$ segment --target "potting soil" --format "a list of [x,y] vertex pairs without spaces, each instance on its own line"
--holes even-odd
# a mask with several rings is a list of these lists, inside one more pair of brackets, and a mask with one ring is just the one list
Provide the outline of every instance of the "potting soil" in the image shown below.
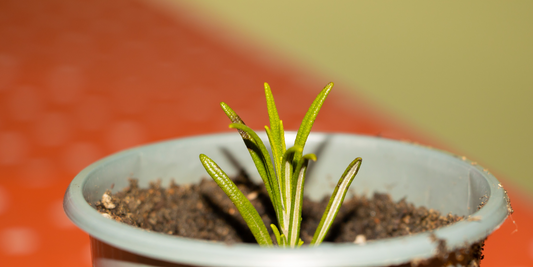
[[[248,243],[256,243],[250,230],[232,202],[211,178],[202,180],[199,184],[179,185],[172,182],[168,187],[163,187],[160,181],[151,182],[149,188],[139,188],[137,179],[129,179],[129,186],[118,192],[112,194],[110,190],[105,193],[100,201],[90,204],[104,216],[142,229],[190,238],[224,242],[229,244],[241,242]],[[356,196],[346,200],[342,206],[324,242],[353,242],[361,244],[373,240],[408,235],[432,230],[464,219],[464,217],[450,214],[444,215],[435,210],[416,206],[403,199],[394,202],[388,194],[374,193],[372,197]],[[255,184],[242,174],[233,180],[258,211],[271,234],[273,241],[275,239],[269,225],[275,222],[275,214],[264,186]],[[305,197],[302,212],[301,238],[305,243],[309,244],[330,198],[325,196],[320,202],[314,202]],[[467,246],[460,251],[454,252],[457,259],[447,259],[452,253],[446,251],[444,241],[435,238],[435,242],[439,242],[439,251],[435,260],[449,262],[468,258],[468,264],[478,264],[483,257],[481,254],[483,242]],[[420,264],[413,261],[414,266]]]

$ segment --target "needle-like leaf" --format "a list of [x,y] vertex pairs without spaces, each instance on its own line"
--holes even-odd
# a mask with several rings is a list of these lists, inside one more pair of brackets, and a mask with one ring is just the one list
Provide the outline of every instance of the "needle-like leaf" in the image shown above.
[[286,149],[285,135],[284,132],[283,121],[281,120],[279,121],[280,131],[280,137],[282,146],[281,147],[281,154],[283,155],[285,153]]
[[312,240],[311,245],[318,245],[322,242],[325,237],[343,202],[346,194],[350,185],[357,173],[360,167],[362,160],[361,158],[357,158],[351,162],[340,179],[331,197],[327,207],[317,228],[314,235]]
[[265,225],[257,211],[246,197],[226,174],[215,162],[205,155],[201,153],[200,160],[204,167],[217,184],[222,189],[235,205],[252,232],[259,245],[264,246],[273,246],[272,241]]
[[[303,119],[297,134],[295,141],[295,145],[298,145],[304,148],[309,134],[316,118],[326,98],[334,85],[331,81],[330,83],[326,85],[324,89],[320,92],[311,105]],[[296,163],[300,161],[300,157],[297,156],[293,159]]]
[[[281,208],[282,203],[280,202],[278,197],[280,189],[278,185],[278,181],[274,181],[275,177],[274,173],[270,173],[267,162],[271,164],[270,158],[268,152],[265,154],[266,149],[262,150],[260,149],[260,145],[264,146],[263,142],[259,138],[259,145],[250,134],[243,130],[237,129],[243,140],[262,179],[264,183],[267,190],[268,195],[272,202],[277,213]],[[231,109],[226,103],[222,102],[220,104],[223,110],[227,116],[233,123],[245,125],[243,120],[238,116],[236,112]]]
[[300,246],[299,243],[304,241],[299,238],[300,232],[301,220],[301,216],[303,200],[303,187],[305,179],[306,172],[308,165],[309,160],[316,161],[316,155],[312,154],[308,154],[303,156],[296,168],[294,172],[294,176],[292,183],[292,205],[290,217],[289,236],[288,240],[291,247]]
[[[300,247],[303,243],[300,237],[301,216],[302,210],[304,184],[307,168],[310,160],[316,160],[316,156],[312,154],[303,155],[304,147],[318,113],[332,88],[333,83],[329,83],[318,95],[307,112],[297,133],[294,146],[288,149],[286,147],[283,122],[280,120],[270,87],[265,82],[265,93],[270,125],[265,127],[272,152],[272,159],[261,138],[252,129],[245,125],[243,120],[226,104],[222,102],[221,107],[232,122],[229,127],[238,130],[264,183],[274,208],[279,226],[271,225],[278,245],[282,247]],[[199,157],[207,171],[234,203],[254,234],[259,244],[264,245],[272,245],[272,240],[268,238],[268,232],[257,212],[250,203],[221,169],[211,160],[203,154]],[[348,189],[359,169],[362,160],[358,157],[348,167],[340,179],[331,198],[313,238],[311,245],[317,245],[321,243],[336,216]]]
[[269,85],[266,82],[264,85],[268,113],[270,122],[271,134],[269,137],[274,158],[276,169],[279,173],[281,165],[281,159],[283,155],[283,151],[285,146],[285,142],[282,142],[284,138],[282,130],[280,128],[280,120],[272,93]]
[[296,136],[295,145],[298,145],[304,147],[308,136],[310,132],[316,118],[326,98],[333,87],[333,83],[329,83],[319,94],[315,99],[303,119],[299,129]]
[[[270,178],[273,179],[277,179],[279,185],[282,185],[281,175],[281,156],[283,155],[279,155],[279,151],[277,151],[275,146],[274,145],[276,141],[274,135],[271,130],[268,126],[265,126],[265,130],[270,143],[273,154],[274,160],[274,165],[277,176],[273,177]],[[282,194],[282,190],[280,186],[280,194]],[[279,156],[280,160],[276,160]]]
[[[245,125],[244,121],[240,118],[234,110],[229,107],[226,103],[222,102],[220,104],[223,110],[232,123],[240,123]],[[240,130],[239,131],[240,134],[244,140],[249,140],[252,138],[244,132]]]
[[[283,219],[283,214],[284,206],[283,199],[281,196],[281,188],[276,177],[273,165],[271,160],[270,155],[264,144],[260,138],[252,129],[245,125],[240,123],[232,123],[228,127],[240,130],[247,134],[250,138],[250,142],[256,145],[256,150],[259,149],[256,153],[262,164],[256,163],[256,167],[259,166],[258,171],[264,174],[268,182],[270,182],[273,196],[271,199],[275,208],[276,214],[280,227],[284,227],[285,223]],[[251,145],[245,141],[247,147]]]
[[283,202],[285,203],[285,208],[283,212],[283,218],[285,222],[284,228],[282,230],[286,237],[290,240],[289,231],[289,223],[292,205],[292,185],[293,167],[292,160],[296,154],[302,154],[302,148],[298,146],[293,146],[287,150],[283,156],[282,163],[281,172],[280,170],[281,178],[281,189]]
[[275,235],[278,246],[282,246],[280,245],[284,242],[282,242],[282,238],[278,229],[274,224],[272,224],[270,225],[274,234]]

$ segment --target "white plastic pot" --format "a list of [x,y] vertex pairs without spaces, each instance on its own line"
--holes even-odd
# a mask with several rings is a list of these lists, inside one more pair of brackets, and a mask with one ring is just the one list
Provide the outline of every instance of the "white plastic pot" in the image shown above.
[[[325,243],[318,247],[303,247],[299,249],[264,248],[251,244],[227,244],[184,238],[147,231],[105,218],[87,203],[99,200],[104,192],[113,186],[113,193],[128,185],[128,177],[138,178],[140,187],[147,187],[150,180],[161,179],[163,185],[168,184],[172,178],[179,184],[195,183],[207,175],[197,156],[202,153],[212,157],[230,176],[238,173],[225,155],[226,151],[235,157],[254,180],[261,181],[239,135],[235,133],[224,133],[172,140],[134,148],[109,156],[87,167],[74,178],[66,192],[64,199],[64,209],[70,219],[79,227],[90,235],[93,262],[93,266],[289,266],[384,266],[404,264],[414,260],[434,258],[438,243],[427,233],[367,242],[363,245],[353,244],[331,244]],[[438,210],[444,214],[470,215],[476,220],[464,220],[434,231],[437,238],[446,240],[447,249],[452,250],[483,240],[503,223],[508,214],[507,196],[496,178],[481,167],[465,159],[437,150],[408,143],[373,137],[348,134],[328,134],[316,133],[310,135],[304,153],[317,153],[318,161],[309,169],[305,194],[316,200],[332,193],[332,185],[355,157],[363,157],[363,164],[351,187],[358,194],[371,194],[376,191],[388,193],[396,200],[406,197],[409,202]],[[288,133],[285,140],[294,140],[295,133]],[[478,210],[482,201],[487,203]]]

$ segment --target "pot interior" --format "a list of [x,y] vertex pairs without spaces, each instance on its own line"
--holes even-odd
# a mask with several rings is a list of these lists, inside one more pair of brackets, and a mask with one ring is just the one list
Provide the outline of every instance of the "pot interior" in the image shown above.
[[[356,157],[362,157],[363,161],[360,171],[351,186],[348,198],[354,193],[370,195],[374,192],[388,193],[396,200],[404,198],[415,204],[438,210],[445,214],[469,215],[476,211],[480,204],[487,201],[490,195],[490,187],[483,175],[483,171],[471,162],[436,150],[411,144],[371,137],[361,137],[355,138],[351,135],[336,135],[314,134],[309,137],[304,153],[316,153],[318,162],[311,162],[306,179],[305,194],[315,201],[331,195],[338,180],[349,163]],[[210,179],[200,163],[198,156],[203,153],[214,159],[229,176],[236,175],[240,169],[244,169],[259,184],[261,180],[239,135],[235,134],[228,134],[213,138],[201,137],[165,142],[128,150],[112,156],[112,160],[104,161],[88,175],[83,186],[83,195],[88,202],[99,200],[104,192],[112,187],[114,192],[120,190],[128,185],[128,177],[139,179],[140,186],[146,187],[150,181],[161,179],[163,185],[168,185],[172,178],[177,184],[195,183],[204,178]],[[286,136],[287,142],[294,139],[294,132]]]

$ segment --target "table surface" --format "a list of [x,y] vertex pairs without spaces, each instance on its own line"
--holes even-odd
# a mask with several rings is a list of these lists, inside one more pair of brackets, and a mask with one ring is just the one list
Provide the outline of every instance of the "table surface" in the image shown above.
[[[263,83],[268,82],[271,86],[286,129],[296,129],[312,99],[327,83],[322,74],[299,68],[265,47],[245,49],[234,42],[227,42],[209,30],[210,21],[198,21],[185,9],[176,11],[171,15],[143,2],[119,0],[111,1],[102,0],[86,1],[74,0],[20,1],[0,1],[0,165],[0,261],[6,266],[91,266],[88,235],[76,228],[64,214],[62,207],[63,194],[74,175],[93,161],[122,149],[150,142],[190,135],[228,131],[226,119],[218,104],[223,100],[232,106],[252,128],[260,129],[267,123],[266,106],[263,94]],[[390,114],[356,97],[343,85],[334,88],[315,124],[314,131],[350,132],[408,140],[439,147],[439,142],[399,122]],[[532,201],[511,184],[508,189],[516,213],[486,241],[484,266],[533,266],[533,230],[529,226],[533,221]]]

